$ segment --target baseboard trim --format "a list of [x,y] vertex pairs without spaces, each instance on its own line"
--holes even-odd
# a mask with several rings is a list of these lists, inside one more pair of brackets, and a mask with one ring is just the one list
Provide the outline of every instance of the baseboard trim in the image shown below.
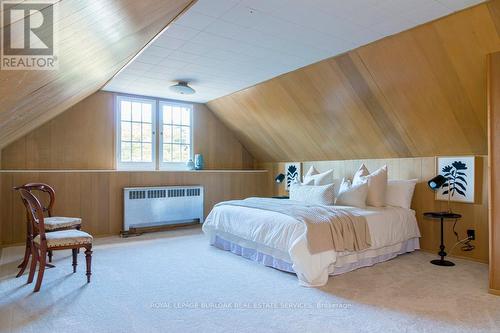
[[489,288],[488,292],[491,294],[498,296],[500,296],[500,290]]

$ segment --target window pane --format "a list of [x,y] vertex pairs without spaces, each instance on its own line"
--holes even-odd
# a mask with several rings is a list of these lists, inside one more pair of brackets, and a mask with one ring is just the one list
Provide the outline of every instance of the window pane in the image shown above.
[[164,125],[163,128],[163,142],[166,143],[171,143],[172,141],[172,127],[169,125]]
[[186,108],[182,108],[182,125],[184,125],[189,126],[191,122],[190,119],[190,109]]
[[166,124],[171,124],[172,122],[172,114],[171,107],[169,106],[163,106],[163,123]]
[[178,162],[182,161],[181,150],[181,145],[174,145],[176,144],[172,145],[173,150],[172,153],[172,161],[174,162]]
[[141,120],[141,103],[136,102],[132,102],[132,121],[136,121],[140,122]]
[[126,141],[131,141],[131,123],[122,121],[121,124],[121,140]]
[[129,142],[122,142],[121,145],[121,161],[123,162],[127,162],[131,161],[131,143]]
[[151,162],[152,160],[152,144],[150,143],[146,143],[142,144],[142,161],[145,162]]
[[181,139],[183,144],[189,144],[190,142],[190,128],[188,127],[182,127],[181,130]]
[[170,144],[164,144],[163,147],[163,162],[168,162],[172,161],[172,145]]
[[141,123],[132,123],[132,141],[141,141]]
[[132,120],[131,119],[131,103],[126,101],[121,101],[121,107],[120,105],[121,115],[121,120],[128,121]]
[[173,124],[180,125],[181,123],[181,108],[179,107],[173,107],[172,110],[172,120]]
[[140,162],[142,160],[141,149],[141,144],[139,143],[132,143],[132,161],[136,162]]
[[152,142],[152,126],[151,124],[143,123],[142,126],[142,141],[145,142]]
[[172,142],[180,144],[181,142],[181,127],[179,126],[174,126],[173,129],[172,138]]
[[152,123],[152,111],[151,104],[145,103],[143,103],[142,106],[142,122],[151,123]]
[[189,160],[190,156],[190,146],[188,145],[182,145],[181,148],[182,162],[187,162]]

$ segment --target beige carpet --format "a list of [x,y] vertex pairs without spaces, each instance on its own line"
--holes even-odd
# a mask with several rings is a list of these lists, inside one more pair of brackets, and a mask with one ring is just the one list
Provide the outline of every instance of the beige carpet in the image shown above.
[[16,267],[22,255],[22,247],[5,248],[0,259],[0,332],[268,332],[500,332],[500,298],[487,294],[487,265],[455,259],[457,266],[450,268],[439,267],[428,264],[433,255],[425,253],[407,254],[385,263],[331,278],[326,288],[312,289],[299,286],[294,275],[275,270],[209,246],[198,228],[124,239],[114,238],[97,239],[94,254],[92,281],[88,286],[85,282],[83,253],[79,258],[78,273],[72,274],[70,252],[60,252],[55,255],[56,268],[47,270],[41,292],[32,294],[33,285],[26,285],[26,275],[15,280]]

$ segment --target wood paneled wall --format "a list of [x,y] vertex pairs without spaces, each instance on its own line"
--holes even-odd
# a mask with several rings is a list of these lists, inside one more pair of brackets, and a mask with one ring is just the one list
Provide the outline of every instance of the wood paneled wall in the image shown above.
[[265,162],[317,160],[340,160],[362,158],[416,157],[442,155],[487,154],[486,69],[486,54],[500,50],[500,0],[494,0],[429,23],[278,77],[257,85],[207,103],[212,111],[235,132],[244,145],[257,160]]
[[226,200],[243,198],[251,196],[266,196],[267,171],[228,171],[176,172],[106,172],[0,172],[0,245],[20,243],[25,239],[26,232],[25,225],[25,211],[18,194],[11,187],[29,182],[40,181],[53,185],[56,191],[55,214],[61,216],[77,216],[83,218],[83,230],[88,231],[95,236],[117,234],[122,230],[123,218],[123,188],[133,186],[180,185],[203,185],[205,189],[205,214],[207,214],[215,203]]
[[[197,0],[122,0],[118,1],[110,0],[88,1],[74,0],[58,0],[52,5],[58,12],[59,21],[55,27],[59,42],[57,55],[59,66],[58,70],[0,70],[0,149],[97,91],[125,65],[149,42],[183,11]],[[1,32],[5,27],[0,27]]]
[[[115,166],[115,151],[114,94],[100,91],[90,96],[53,119],[17,140],[2,150],[1,156],[2,160],[1,167],[8,170],[30,169],[43,170],[47,169],[64,170],[76,169],[85,170],[113,170]],[[204,154],[207,169],[252,169],[254,163],[253,158],[239,142],[228,128],[219,121],[205,105],[195,103],[193,113],[194,135],[194,152]]]
[[[310,166],[314,165],[319,171],[326,171],[334,168],[334,178],[351,177],[363,162],[371,172],[384,165],[388,165],[389,179],[418,179],[419,181],[416,187],[411,208],[415,210],[422,236],[420,243],[422,249],[436,253],[439,249],[440,235],[440,227],[436,220],[423,219],[423,213],[429,211],[443,211],[447,209],[447,201],[435,201],[435,193],[429,189],[426,182],[436,175],[436,157],[424,157],[420,158],[380,159],[331,161],[305,162],[301,164],[304,175]],[[472,229],[476,230],[476,239],[473,243],[477,248],[470,252],[464,252],[458,247],[454,249],[452,255],[477,260],[483,262],[488,262],[488,195],[487,156],[477,156],[476,161],[476,204],[452,203],[451,208],[456,212],[462,214],[463,218],[456,224],[456,230],[462,239],[466,237],[466,229]],[[282,195],[286,193],[285,186],[273,183],[274,178],[279,172],[284,173],[284,163],[262,163],[259,167],[269,170],[268,191],[276,195]],[[445,225],[445,242],[448,252],[457,240],[452,232],[453,222],[448,221]]]
[[500,175],[499,177],[500,169],[500,52],[491,55],[489,65],[489,148],[489,189],[490,193],[489,208],[490,246],[490,291],[495,294],[500,295]]

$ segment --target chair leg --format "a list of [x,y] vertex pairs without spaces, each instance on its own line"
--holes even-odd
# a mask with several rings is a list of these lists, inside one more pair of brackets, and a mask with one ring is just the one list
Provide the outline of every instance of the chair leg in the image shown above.
[[53,262],[52,261],[53,253],[50,249],[48,252],[48,255],[49,263]]
[[43,278],[44,273],[45,269],[45,265],[47,256],[46,249],[40,249],[40,255],[39,257],[40,263],[37,278],[36,284],[35,285],[34,292],[38,292],[40,289]]
[[73,273],[77,272],[76,271],[77,263],[77,255],[78,253],[77,249],[72,249],[72,256],[73,262],[72,260],[73,269]]
[[38,253],[38,249],[33,245],[31,245],[31,253],[32,253],[31,257],[32,257],[29,274],[27,283],[29,284],[33,281],[37,263],[39,259]]
[[[76,226],[76,230],[80,231],[81,229],[81,225],[77,225],[79,226]],[[80,248],[78,248],[77,251],[78,255],[80,252]]]
[[87,279],[87,283],[90,283],[91,271],[91,257],[92,255],[91,246],[89,247],[87,247],[85,252],[86,262],[86,266],[87,270],[86,273]]
[[27,239],[25,251],[23,260],[22,263],[17,267],[21,269],[20,270],[16,276],[16,278],[21,277],[28,265],[30,254],[31,256],[31,243],[30,239]]

